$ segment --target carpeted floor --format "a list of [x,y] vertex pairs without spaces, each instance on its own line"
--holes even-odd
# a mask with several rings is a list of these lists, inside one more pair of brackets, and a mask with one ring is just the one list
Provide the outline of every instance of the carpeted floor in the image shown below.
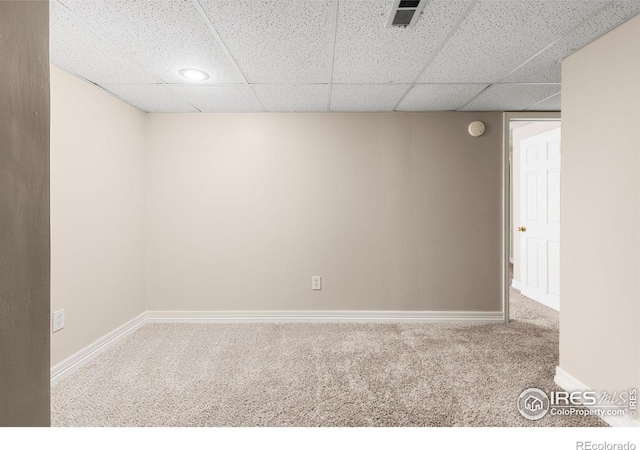
[[509,325],[425,324],[149,324],[52,388],[52,425],[57,426],[601,426],[605,423],[594,417],[560,417],[548,415],[537,423],[522,418],[516,410],[516,400],[523,388],[536,387],[546,390],[557,389],[552,380],[558,360],[558,314],[512,291],[511,306],[512,321]]

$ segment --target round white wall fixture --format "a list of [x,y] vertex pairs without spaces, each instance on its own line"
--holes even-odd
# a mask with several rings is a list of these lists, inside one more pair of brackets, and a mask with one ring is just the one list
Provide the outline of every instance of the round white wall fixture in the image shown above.
[[474,137],[478,137],[482,135],[485,131],[485,126],[483,122],[479,121],[474,121],[469,124],[468,129],[469,134]]

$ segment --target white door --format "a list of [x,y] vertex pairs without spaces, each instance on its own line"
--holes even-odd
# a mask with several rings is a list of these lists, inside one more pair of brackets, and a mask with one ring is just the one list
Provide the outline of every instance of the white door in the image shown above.
[[521,243],[521,292],[526,296],[559,311],[559,267],[560,191],[561,133],[559,128],[523,140],[520,147],[521,165],[521,223],[519,228]]

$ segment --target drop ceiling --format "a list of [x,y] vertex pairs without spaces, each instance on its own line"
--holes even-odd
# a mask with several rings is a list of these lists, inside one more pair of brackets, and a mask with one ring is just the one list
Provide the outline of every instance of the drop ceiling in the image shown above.
[[[640,12],[640,0],[612,1],[429,0],[413,29],[385,28],[394,0],[52,0],[51,5],[51,61],[55,65],[97,85],[139,109],[150,112],[278,112],[315,111],[419,111],[560,110],[560,60]],[[188,81],[177,72],[185,67],[206,71],[211,77],[203,82]]]

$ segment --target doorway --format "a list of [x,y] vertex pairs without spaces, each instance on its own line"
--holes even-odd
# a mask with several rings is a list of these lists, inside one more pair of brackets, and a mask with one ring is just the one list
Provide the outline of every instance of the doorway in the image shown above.
[[505,321],[509,322],[509,298],[515,292],[546,306],[558,310],[560,306],[559,283],[560,178],[561,162],[561,125],[559,113],[504,113],[505,144],[505,230],[504,305]]

